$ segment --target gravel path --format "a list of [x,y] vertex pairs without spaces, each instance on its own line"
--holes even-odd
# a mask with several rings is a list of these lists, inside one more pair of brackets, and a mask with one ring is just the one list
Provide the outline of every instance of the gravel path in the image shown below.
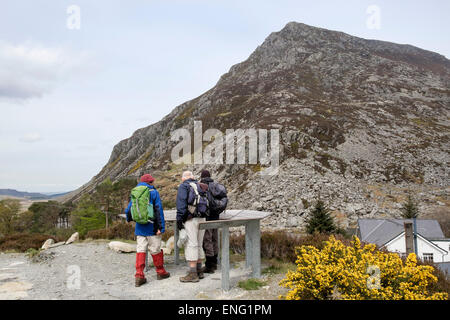
[[89,242],[75,243],[45,250],[33,259],[28,258],[25,254],[11,253],[0,253],[0,299],[150,299],[276,299],[280,291],[277,285],[278,279],[269,279],[268,286],[256,291],[246,291],[237,287],[237,281],[250,277],[250,270],[244,268],[244,262],[232,263],[230,275],[232,289],[226,293],[221,290],[221,277],[220,270],[214,274],[205,274],[205,278],[196,283],[181,283],[178,278],[185,275],[187,268],[184,262],[178,266],[174,264],[172,256],[166,256],[166,268],[171,274],[170,278],[158,281],[153,267],[146,274],[148,283],[137,289],[134,285],[134,273],[135,253],[118,253],[108,249],[108,241]]

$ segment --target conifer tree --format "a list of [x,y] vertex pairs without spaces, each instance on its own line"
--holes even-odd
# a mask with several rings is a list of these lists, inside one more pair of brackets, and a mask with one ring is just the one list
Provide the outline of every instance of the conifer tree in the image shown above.
[[403,218],[408,219],[417,218],[419,211],[418,206],[416,202],[413,198],[409,193],[406,203],[405,201],[400,209],[402,212],[402,214]]
[[326,206],[323,201],[319,199],[311,210],[311,214],[306,223],[306,231],[310,234],[314,234],[315,232],[322,233],[331,233],[337,230],[332,216],[330,215],[329,210]]

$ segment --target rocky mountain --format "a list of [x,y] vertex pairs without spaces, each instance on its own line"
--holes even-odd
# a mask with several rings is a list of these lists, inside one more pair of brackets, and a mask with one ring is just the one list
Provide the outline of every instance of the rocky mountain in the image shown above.
[[[413,193],[419,202],[423,215],[437,215],[449,217],[450,209],[449,191],[450,61],[441,55],[412,46],[359,38],[340,32],[313,27],[300,23],[290,22],[281,31],[272,33],[244,62],[235,65],[207,92],[178,106],[158,123],[139,129],[129,138],[122,141],[115,146],[107,164],[93,179],[65,199],[75,200],[109,176],[114,180],[149,172],[157,176],[163,198],[173,199],[182,169],[189,168],[198,173],[205,166],[228,187],[231,197],[231,207],[260,209],[274,212],[273,218],[263,222],[270,227],[300,227],[308,213],[308,206],[319,197],[329,204],[335,217],[343,227],[353,226],[358,217],[395,217],[399,215],[399,208],[407,193]],[[194,121],[202,121],[203,129],[215,128],[224,133],[226,129],[278,129],[280,134],[280,167],[277,175],[269,177],[260,175],[263,166],[256,164],[176,165],[171,161],[171,152],[177,142],[171,140],[171,134],[178,128],[188,128],[192,133]]]

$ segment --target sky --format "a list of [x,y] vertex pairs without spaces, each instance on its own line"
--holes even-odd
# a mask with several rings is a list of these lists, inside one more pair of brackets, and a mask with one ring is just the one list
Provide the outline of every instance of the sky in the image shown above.
[[291,20],[318,27],[341,31],[359,37],[409,44],[450,57],[450,18],[450,1],[382,1],[348,0],[344,1],[258,0],[177,0],[32,0],[2,0],[0,4],[0,187],[37,192],[60,192],[74,190],[90,180],[107,163],[114,145],[131,136],[134,131],[159,121],[175,107],[200,95],[214,86],[222,75],[233,65],[246,59],[269,34],[280,30]]

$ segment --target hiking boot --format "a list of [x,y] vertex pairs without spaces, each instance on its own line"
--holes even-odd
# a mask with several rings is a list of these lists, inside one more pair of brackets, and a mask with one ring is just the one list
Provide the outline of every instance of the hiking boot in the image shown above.
[[157,274],[157,280],[162,280],[170,277],[170,273],[168,272],[164,273],[166,274]]
[[180,282],[199,282],[199,277],[197,272],[188,272],[186,276],[184,277],[180,277]]
[[217,265],[214,269],[214,257],[206,256],[205,266],[204,271],[206,273],[215,273],[213,272],[217,269]]
[[201,269],[197,269],[197,274],[199,279],[203,279],[204,277],[204,272],[205,268],[203,267],[199,268]]
[[213,270],[217,270],[217,264],[218,262],[217,255],[214,255],[212,258],[211,266]]
[[136,277],[135,280],[135,287],[139,287],[147,282],[146,278],[140,278]]
[[211,274],[215,272],[216,269],[217,271],[217,268],[215,268],[211,265],[209,265],[205,267],[204,272],[205,273]]

